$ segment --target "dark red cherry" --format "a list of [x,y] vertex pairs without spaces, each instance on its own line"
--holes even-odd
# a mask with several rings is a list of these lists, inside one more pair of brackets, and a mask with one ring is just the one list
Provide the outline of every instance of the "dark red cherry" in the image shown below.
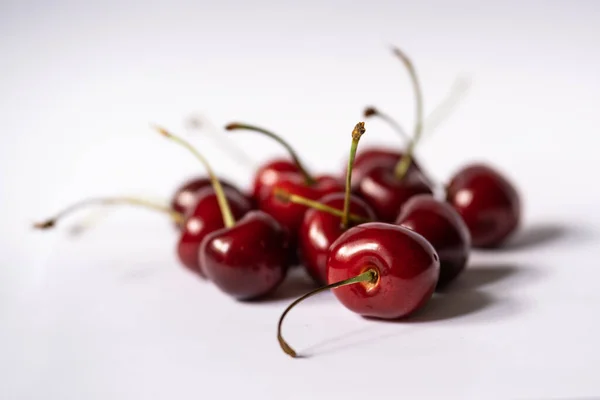
[[440,262],[440,274],[437,287],[441,288],[457,277],[464,269],[468,261],[470,249],[470,235],[467,227],[459,214],[448,203],[437,200],[429,195],[417,195],[408,200],[404,205],[400,214],[396,220],[396,224],[406,227],[418,233],[430,242],[438,254]]
[[[342,218],[325,211],[312,208],[305,213],[302,224],[299,230],[299,241],[300,253],[302,254],[303,264],[310,276],[318,283],[323,284],[327,283],[327,258],[329,254],[330,245],[346,230],[342,225]],[[350,198],[350,213],[371,221],[375,220],[375,214],[367,204],[359,198],[352,196]],[[343,210],[345,197],[344,193],[335,193],[325,196],[318,202],[336,209]],[[357,223],[350,220],[353,225]]]
[[[187,214],[189,209],[193,207],[196,203],[197,192],[201,189],[208,188],[212,188],[210,177],[195,177],[187,180],[176,190],[171,200],[171,208],[175,211],[185,215]],[[235,187],[236,186],[226,180],[220,179],[221,185],[230,189],[238,191],[240,195],[245,195]]]
[[[360,183],[368,174],[375,167],[387,168],[392,171],[403,155],[403,152],[399,151],[395,151],[374,147],[359,152],[355,158],[352,179],[352,187],[354,191],[357,189]],[[415,170],[422,171],[416,161],[413,159],[408,173],[411,173]],[[346,169],[343,174],[346,175]]]
[[501,245],[519,226],[521,215],[521,203],[519,194],[513,185],[495,169],[483,164],[473,164],[465,167],[455,174],[446,188],[447,200],[458,212],[462,217],[469,229],[474,247],[490,248]]
[[408,316],[423,306],[431,298],[438,281],[440,267],[438,255],[432,245],[419,234],[409,229],[395,225],[373,222],[353,227],[340,236],[331,246],[327,266],[329,284],[353,278],[371,269],[375,274],[374,280],[332,289],[334,294],[342,304],[352,311],[364,316],[388,319],[395,319]]
[[381,167],[375,167],[363,178],[357,190],[357,194],[366,201],[367,204],[371,206],[381,221],[393,223],[395,220],[403,204],[412,197],[419,194],[433,194],[433,190],[428,181],[421,172],[415,171],[407,173],[404,178],[398,179],[394,173],[393,169]]
[[268,162],[258,169],[255,175],[253,186],[253,197],[257,203],[260,203],[261,199],[271,193],[274,185],[283,177],[288,173],[299,174],[299,170],[296,164],[291,161],[283,159],[277,159]]
[[[205,276],[199,257],[199,251],[202,240],[209,234],[224,227],[224,223],[223,219],[216,195],[212,187],[205,187],[196,193],[196,203],[187,215],[177,246],[177,253],[180,260],[184,266],[202,276]],[[224,192],[226,196],[233,214],[236,219],[242,217],[253,208],[248,198],[235,189],[224,187]]]
[[218,230],[208,235],[202,243],[200,251],[200,259],[207,277],[221,290],[239,300],[251,300],[267,295],[277,288],[284,279],[288,269],[288,256],[289,252],[286,232],[272,217],[262,211],[251,211],[231,227]]
[[336,178],[328,176],[323,176],[315,178],[315,183],[311,185],[307,185],[301,175],[293,175],[289,174],[274,185],[273,191],[263,198],[259,205],[260,209],[272,216],[289,232],[291,247],[296,241],[297,235],[305,213],[308,209],[306,206],[283,201],[275,195],[275,191],[279,190],[295,194],[313,200],[317,200],[330,193],[343,192],[344,188],[343,184]]

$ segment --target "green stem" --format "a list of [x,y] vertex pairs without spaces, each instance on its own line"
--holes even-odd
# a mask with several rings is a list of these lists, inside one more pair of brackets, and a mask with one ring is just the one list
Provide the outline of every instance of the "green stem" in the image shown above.
[[[330,206],[323,203],[300,196],[301,195],[292,194],[280,188],[274,188],[273,194],[282,201],[302,205],[311,208],[334,215],[334,216],[343,217],[344,211]],[[348,217],[352,222],[361,223],[372,222],[371,219],[362,217],[356,214],[349,213]]]
[[346,181],[344,203],[344,208],[341,223],[342,229],[347,229],[349,220],[350,209],[351,191],[351,184],[352,172],[355,158],[359,142],[361,137],[365,133],[364,122],[359,122],[354,128],[352,132],[352,141],[346,176]]
[[283,312],[279,320],[277,331],[277,339],[283,351],[292,357],[296,357],[297,353],[293,349],[285,340],[282,335],[282,324],[285,317],[289,312],[293,308],[299,303],[308,298],[321,292],[343,286],[364,282],[376,283],[378,279],[378,273],[375,269],[371,268],[366,271],[354,277],[319,288],[316,289],[305,294],[290,304]]
[[176,223],[180,224],[183,222],[184,218],[182,214],[173,210],[168,206],[160,204],[144,199],[124,196],[124,197],[91,198],[80,201],[69,206],[62,210],[54,216],[44,221],[34,224],[34,228],[39,229],[49,229],[54,227],[59,220],[80,209],[92,205],[106,205],[125,204],[141,206],[168,214]]
[[399,58],[406,68],[409,73],[415,96],[416,103],[415,112],[415,126],[413,136],[408,146],[407,151],[396,165],[394,172],[397,179],[402,180],[408,171],[412,161],[414,150],[422,135],[423,127],[423,99],[421,87],[413,64],[409,58],[399,48],[393,48],[394,54]]
[[211,181],[221,212],[225,227],[231,227],[235,224],[235,220],[227,199],[223,188],[219,180],[213,171],[205,157],[196,150],[190,143],[179,137],[160,127],[155,127],[158,131],[158,132],[182,146],[191,152],[204,166]]
[[260,133],[265,135],[271,138],[276,141],[284,147],[288,152],[294,163],[295,163],[303,177],[307,185],[312,185],[316,182],[314,178],[310,175],[304,165],[301,161],[297,154],[290,144],[286,142],[283,138],[276,134],[266,129],[251,125],[247,124],[239,123],[231,123],[226,125],[225,129],[229,131],[234,130],[247,130]]

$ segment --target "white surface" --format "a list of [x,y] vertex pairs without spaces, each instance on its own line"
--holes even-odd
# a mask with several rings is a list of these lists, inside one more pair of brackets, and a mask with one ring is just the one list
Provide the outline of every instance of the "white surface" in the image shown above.
[[[0,8],[0,112],[3,129],[0,146],[2,220],[0,262],[0,399],[183,399],[216,398],[304,399],[311,398],[403,398],[544,399],[600,396],[599,364],[600,306],[598,251],[600,189],[596,183],[600,98],[599,3],[579,1],[497,2],[379,2],[302,2],[297,5],[263,2],[197,2],[193,5],[107,2],[92,5],[3,2]],[[175,233],[161,216],[135,209],[118,209],[78,240],[68,237],[68,223],[53,233],[30,232],[28,224],[79,198],[95,194],[148,193],[166,197],[183,178],[200,170],[194,160],[147,128],[152,121],[182,132],[182,119],[199,110],[220,125],[235,119],[257,123],[286,134],[315,170],[338,171],[348,148],[350,131],[366,104],[374,104],[399,116],[407,127],[412,123],[412,100],[408,78],[384,47],[391,42],[401,46],[414,58],[423,82],[428,110],[443,97],[457,73],[471,73],[475,83],[467,99],[447,123],[419,149],[419,157],[440,180],[467,161],[484,159],[502,168],[521,189],[526,206],[524,228],[511,247],[495,253],[475,253],[469,268],[450,293],[435,299],[415,322],[385,323],[366,321],[345,310],[327,293],[294,310],[284,328],[288,339],[308,359],[291,360],[280,351],[275,339],[276,320],[290,298],[256,304],[238,304],[179,268],[174,253]],[[209,138],[196,137],[220,172],[244,184],[252,172],[224,156]],[[235,138],[259,160],[281,152],[276,145],[248,133]],[[362,144],[397,140],[384,124],[372,121]],[[300,294],[307,286],[290,280],[281,297]]]

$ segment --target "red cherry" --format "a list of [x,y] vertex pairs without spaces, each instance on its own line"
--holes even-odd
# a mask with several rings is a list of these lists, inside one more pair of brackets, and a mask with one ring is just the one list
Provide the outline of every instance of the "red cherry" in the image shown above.
[[[307,271],[318,283],[323,284],[327,283],[327,258],[329,254],[330,245],[346,230],[341,223],[342,218],[338,215],[334,215],[329,212],[312,208],[305,213],[302,224],[299,230],[299,239],[300,251],[302,255],[303,263]],[[376,219],[375,213],[372,210],[364,201],[359,198],[352,196],[350,200],[350,212],[355,215],[362,218],[367,221],[372,221]],[[337,209],[343,209],[345,196],[343,193],[335,193],[326,196],[319,200],[319,203]]]
[[458,212],[464,220],[470,232],[473,246],[487,248],[499,246],[518,228],[521,216],[521,203],[519,194],[513,185],[497,171],[487,165],[479,164],[474,164],[465,167],[456,173],[447,187],[447,200]]
[[327,265],[329,285],[312,291],[293,302],[281,315],[278,326],[278,339],[281,347],[288,355],[295,357],[296,353],[281,336],[281,326],[286,315],[296,304],[309,297],[324,290],[331,289],[338,300],[350,310],[363,316],[385,319],[396,319],[405,317],[413,313],[426,304],[431,297],[437,284],[440,270],[439,258],[433,246],[419,234],[402,226],[373,222],[353,227],[344,233],[331,245]]
[[[171,208],[177,212],[185,215],[191,211],[196,203],[198,193],[201,189],[210,188],[212,191],[212,185],[209,177],[196,177],[198,178],[193,178],[186,181],[176,190],[171,200]],[[220,183],[224,188],[228,188],[237,191],[239,195],[247,197],[250,202],[250,198],[237,189],[236,186],[226,180],[220,179]]]
[[272,190],[274,185],[284,176],[288,173],[299,174],[298,168],[296,164],[288,160],[280,159],[276,159],[265,164],[259,168],[255,175],[253,186],[253,196],[256,202],[259,203],[261,199],[269,194]]
[[[298,230],[307,207],[301,205],[283,202],[274,195],[274,191],[283,191],[296,194],[315,201],[327,194],[344,190],[342,184],[337,178],[325,175],[314,177],[310,174],[290,144],[281,137],[266,129],[243,123],[230,123],[224,128],[229,131],[238,130],[247,130],[267,136],[281,144],[289,153],[297,170],[287,172],[275,171],[267,181],[267,185],[263,183],[265,179],[264,173],[259,171],[255,180],[255,197],[257,193],[258,207],[263,211],[273,216],[290,234],[291,248],[294,248]],[[291,169],[290,165],[283,164],[282,169]]]
[[[206,187],[196,193],[196,204],[190,211],[182,228],[182,232],[177,245],[177,254],[182,264],[192,271],[197,273],[201,276],[205,277],[199,257],[199,251],[202,240],[209,234],[224,227],[224,223],[221,213],[217,197],[212,187]],[[237,219],[242,217],[252,209],[250,201],[237,190],[225,186],[223,189],[229,203],[233,216]]]
[[259,206],[261,210],[271,215],[289,232],[291,243],[295,243],[298,231],[302,222],[303,216],[308,209],[305,205],[296,204],[284,201],[277,196],[275,192],[282,191],[296,194],[311,200],[316,200],[328,194],[344,191],[342,184],[336,178],[328,176],[323,176],[316,178],[316,182],[311,185],[306,185],[303,179],[298,175],[288,175],[275,184],[272,191],[269,195],[264,197]]
[[284,279],[288,269],[288,256],[289,252],[286,232],[282,228],[272,217],[262,211],[251,211],[232,226],[218,230],[208,235],[202,243],[200,250],[200,260],[207,277],[213,282],[224,292],[239,300],[250,300],[265,296],[275,290]]
[[383,167],[377,167],[371,169],[367,176],[361,181],[356,193],[367,202],[373,209],[381,221],[390,223],[394,222],[403,204],[413,196],[420,194],[433,194],[433,189],[422,173],[416,171],[409,173],[400,179],[395,175],[394,171]]
[[439,258],[433,246],[424,238],[415,232],[403,227],[375,222],[365,224],[352,228],[339,237],[331,246],[327,266],[329,284],[352,278],[370,269],[374,269],[378,277],[375,282],[337,288],[332,291],[335,295],[346,307],[360,315],[388,319],[394,319],[407,316],[421,307],[431,298],[439,277]]
[[441,288],[457,277],[464,269],[468,261],[471,240],[467,226],[459,214],[448,203],[439,201],[428,195],[419,195],[411,198],[404,205],[400,214],[396,220],[396,223],[417,232],[430,242],[438,254],[440,263],[440,274],[437,287]]

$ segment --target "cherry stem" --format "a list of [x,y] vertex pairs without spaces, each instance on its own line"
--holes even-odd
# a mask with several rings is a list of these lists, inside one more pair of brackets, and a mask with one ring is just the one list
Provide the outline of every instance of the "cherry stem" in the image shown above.
[[125,204],[141,206],[168,214],[173,220],[175,222],[179,224],[183,223],[184,219],[182,214],[173,210],[168,206],[159,204],[148,200],[132,197],[107,197],[105,198],[93,198],[82,200],[67,207],[52,217],[44,221],[34,224],[34,228],[39,229],[49,229],[54,227],[59,220],[80,209],[92,205],[106,205]]
[[[274,188],[273,193],[278,199],[284,202],[288,202],[301,205],[334,215],[342,218],[344,214],[344,211],[317,201],[298,195],[294,194],[280,188]],[[350,213],[348,215],[349,220],[359,223],[373,222],[368,218],[362,217],[356,214]]]
[[285,353],[295,358],[297,354],[289,344],[285,340],[282,335],[282,324],[286,315],[299,303],[308,298],[321,292],[343,286],[364,282],[376,283],[378,279],[378,273],[375,269],[371,268],[354,277],[318,288],[305,294],[290,304],[283,312],[279,320],[277,334],[277,338],[282,349]]
[[422,135],[423,127],[423,100],[421,87],[412,61],[398,48],[394,47],[392,50],[397,57],[401,60],[409,73],[415,94],[416,106],[415,126],[413,136],[404,155],[396,165],[394,173],[397,179],[402,180],[407,173],[412,162],[413,154],[415,148]]
[[263,128],[247,124],[241,123],[231,123],[226,125],[225,129],[229,131],[236,130],[247,130],[257,132],[265,135],[271,138],[281,144],[287,150],[293,161],[298,168],[304,179],[306,184],[310,186],[316,183],[315,179],[310,175],[304,165],[299,158],[297,154],[290,144],[283,139],[283,138],[276,134]]
[[352,132],[352,141],[346,176],[346,181],[343,213],[341,221],[341,225],[344,230],[348,228],[349,217],[350,211],[351,189],[351,180],[353,167],[356,154],[359,142],[361,137],[365,132],[364,122],[357,123]]
[[389,115],[372,106],[369,107],[365,108],[363,114],[365,118],[373,117],[374,116],[378,117],[386,122],[406,140],[410,139],[405,129],[394,119]]
[[451,115],[452,111],[456,108],[460,101],[467,93],[471,85],[471,80],[465,76],[458,76],[455,80],[446,96],[436,107],[432,112],[430,112],[424,123],[425,134],[429,133],[436,129],[439,125]]
[[224,224],[228,228],[235,225],[235,220],[223,188],[218,178],[213,171],[205,157],[201,154],[187,141],[173,134],[161,127],[155,126],[154,128],[161,134],[177,143],[187,149],[204,165],[214,190],[221,212]]
[[244,164],[245,167],[255,169],[256,163],[249,155],[231,140],[231,138],[224,136],[210,119],[203,115],[198,114],[190,117],[186,122],[187,128],[190,130],[200,132],[207,132],[213,141],[214,141],[221,147],[223,151],[229,154],[236,162]]

